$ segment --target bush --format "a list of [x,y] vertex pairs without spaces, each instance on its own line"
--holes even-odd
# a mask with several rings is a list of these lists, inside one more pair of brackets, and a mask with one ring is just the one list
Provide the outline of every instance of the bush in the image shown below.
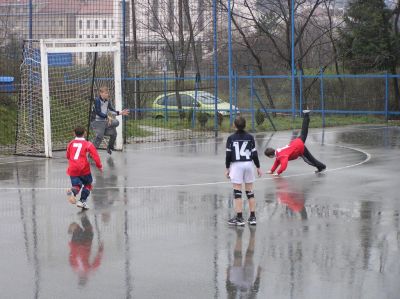
[[265,119],[265,115],[264,112],[263,112],[259,109],[258,108],[255,115],[255,119],[258,127],[259,125],[260,127],[261,123],[262,125]]
[[204,128],[208,120],[209,116],[206,112],[198,112],[197,114],[197,118],[202,128]]

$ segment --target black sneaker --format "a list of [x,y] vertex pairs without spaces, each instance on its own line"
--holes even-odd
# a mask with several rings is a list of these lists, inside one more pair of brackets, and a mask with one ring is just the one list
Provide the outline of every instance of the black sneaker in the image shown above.
[[326,166],[324,166],[319,168],[314,172],[316,173],[320,173],[324,171],[325,169],[326,171]]
[[254,216],[250,216],[248,219],[249,226],[250,225],[256,225],[256,217]]
[[236,217],[234,217],[228,221],[229,226],[230,225],[243,226],[245,225],[245,222],[243,218],[235,216]]
[[109,147],[107,147],[107,152],[110,156],[112,153],[112,149]]

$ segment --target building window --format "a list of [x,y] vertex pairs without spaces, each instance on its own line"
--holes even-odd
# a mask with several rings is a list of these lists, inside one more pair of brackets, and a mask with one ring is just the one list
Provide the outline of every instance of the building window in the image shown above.
[[89,29],[90,29],[90,20],[87,20],[87,24],[86,28]]
[[82,35],[80,33],[79,38],[82,38]]
[[59,20],[59,27],[62,27],[63,25],[63,20]]
[[152,19],[151,28],[152,30],[156,30],[158,27],[159,9],[159,1],[157,0],[152,0]]
[[168,22],[167,27],[168,25],[168,29],[171,33],[173,31],[174,23],[175,14],[174,13],[174,0],[168,0]]
[[83,27],[82,20],[79,20],[79,29],[83,29],[81,28]]
[[85,36],[89,39],[90,37],[90,35]]
[[98,29],[98,20],[95,20],[95,29]]
[[106,36],[104,33],[103,38],[107,38],[107,34]]
[[98,38],[98,35],[95,35],[95,38]]
[[111,20],[111,29],[114,29],[114,20]]
[[202,31],[204,30],[204,19],[205,9],[204,0],[198,0],[198,26],[201,32]]
[[103,29],[107,29],[107,20],[103,20]]

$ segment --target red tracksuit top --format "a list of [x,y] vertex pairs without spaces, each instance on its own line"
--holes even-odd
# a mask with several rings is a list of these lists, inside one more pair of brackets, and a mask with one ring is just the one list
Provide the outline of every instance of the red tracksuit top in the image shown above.
[[303,210],[305,202],[304,195],[304,193],[291,188],[288,182],[287,181],[283,181],[282,182],[283,178],[276,180],[277,184],[277,189],[276,194],[278,202],[279,202],[289,207],[292,211],[297,212],[299,212]]
[[66,156],[69,162],[69,165],[67,169],[67,174],[70,176],[84,176],[90,174],[91,171],[89,162],[87,158],[88,152],[95,162],[97,168],[100,169],[102,168],[102,164],[100,158],[96,149],[94,145],[90,142],[85,140],[84,138],[77,137],[68,144],[67,149]]
[[103,253],[103,249],[101,246],[92,263],[89,260],[91,253],[91,241],[85,242],[75,242],[71,241],[69,244],[70,248],[69,262],[74,271],[86,274],[91,271],[97,269],[100,265]]
[[288,145],[282,148],[278,148],[275,153],[276,157],[275,161],[271,169],[272,174],[277,168],[280,164],[280,167],[277,172],[277,174],[281,174],[282,172],[286,170],[287,166],[289,160],[294,160],[303,155],[304,153],[304,142],[299,138],[295,138],[295,139],[291,141]]

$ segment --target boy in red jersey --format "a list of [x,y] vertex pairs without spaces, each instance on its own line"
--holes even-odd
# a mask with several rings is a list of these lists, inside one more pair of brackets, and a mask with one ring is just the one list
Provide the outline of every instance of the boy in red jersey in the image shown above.
[[[66,154],[69,164],[67,172],[71,180],[72,188],[68,190],[67,194],[69,198],[67,199],[72,203],[76,202],[76,206],[83,209],[87,209],[89,208],[86,202],[92,188],[92,178],[89,161],[88,162],[87,154],[89,153],[95,163],[97,168],[102,172],[102,164],[95,146],[84,138],[85,129],[81,127],[78,127],[74,130],[76,138],[68,144]],[[80,199],[77,203],[75,198],[80,191],[81,193]]]
[[275,149],[268,147],[264,153],[267,157],[271,158],[275,158],[275,162],[268,173],[273,174],[280,164],[280,166],[276,175],[280,175],[287,167],[288,161],[297,159],[298,157],[302,157],[304,161],[308,164],[317,168],[316,173],[320,172],[326,169],[326,165],[322,163],[313,157],[309,151],[304,145],[308,134],[308,128],[310,120],[309,116],[310,110],[303,110],[303,121],[302,126],[301,133],[299,137],[292,140],[289,144],[282,148]]

